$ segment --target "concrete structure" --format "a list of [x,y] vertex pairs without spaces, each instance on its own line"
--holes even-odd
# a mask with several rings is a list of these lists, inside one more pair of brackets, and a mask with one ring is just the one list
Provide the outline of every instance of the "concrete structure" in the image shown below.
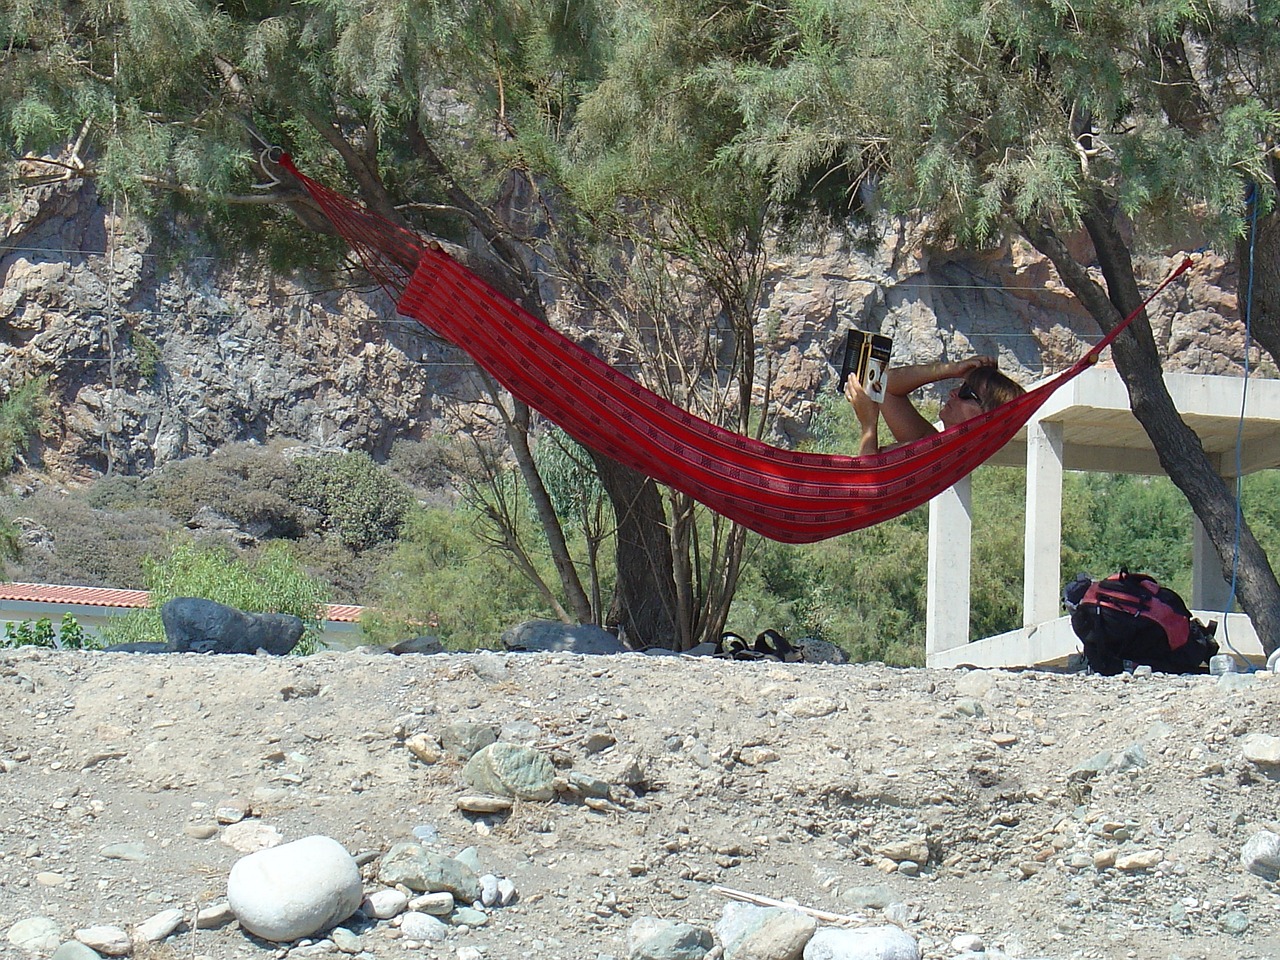
[[[1081,646],[1062,611],[1061,524],[1063,470],[1164,475],[1153,446],[1130,410],[1127,392],[1116,370],[1096,366],[1057,391],[1014,439],[988,462],[1000,465],[1026,465],[1027,495],[1024,564],[1024,626],[1001,635],[969,642],[971,502],[969,478],[930,501],[926,644],[926,663],[930,667],[1042,665],[1060,665]],[[1230,480],[1258,470],[1280,467],[1280,380],[1251,379],[1166,373],[1166,387],[1184,420],[1197,434],[1220,475]],[[1229,598],[1229,584],[1222,579],[1217,556],[1197,521],[1194,525],[1192,607],[1201,620],[1219,620],[1218,639],[1225,653],[1232,648],[1257,663],[1266,661],[1249,618],[1240,614],[1221,615]]]
[[[150,605],[149,591],[93,587],[0,582],[0,632],[6,623],[35,622],[48,617],[56,631],[65,613],[70,613],[87,632],[99,635],[109,619]],[[328,605],[320,639],[327,647],[343,649],[358,645],[360,635],[359,619],[364,607],[353,605]]]

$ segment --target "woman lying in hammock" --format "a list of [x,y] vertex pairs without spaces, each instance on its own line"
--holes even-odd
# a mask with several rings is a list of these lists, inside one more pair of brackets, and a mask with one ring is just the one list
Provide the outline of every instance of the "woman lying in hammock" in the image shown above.
[[1023,388],[997,369],[995,357],[977,356],[959,361],[929,363],[890,368],[883,403],[878,403],[871,399],[857,377],[849,377],[844,392],[852,405],[861,427],[860,456],[879,452],[878,421],[881,415],[898,443],[914,441],[937,432],[937,428],[920,413],[909,398],[909,394],[923,385],[948,379],[962,378],[962,384],[951,390],[938,415],[945,429],[1006,403],[1024,392]]

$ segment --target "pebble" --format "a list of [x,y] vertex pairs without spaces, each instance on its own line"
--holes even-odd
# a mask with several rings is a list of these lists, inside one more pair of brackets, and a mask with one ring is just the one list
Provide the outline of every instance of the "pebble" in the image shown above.
[[329,938],[340,952],[350,954],[359,954],[363,949],[363,943],[362,938],[344,927],[336,927],[329,933]]
[[124,929],[110,925],[97,925],[74,930],[75,939],[102,955],[109,957],[126,956],[132,952],[133,946],[130,936]]
[[250,854],[275,847],[283,842],[283,838],[275,827],[257,821],[249,820],[229,825],[222,833],[220,841],[240,853]]
[[148,859],[148,855],[142,844],[134,843],[113,843],[105,846],[99,851],[99,855],[105,859],[119,860],[133,862],[142,862]]
[[37,916],[17,921],[7,931],[8,942],[22,950],[32,953],[46,953],[55,949],[62,940],[61,926],[50,918]]
[[266,940],[285,942],[316,934],[351,916],[363,902],[363,888],[359,870],[350,854],[334,838],[313,836],[242,857],[233,865],[227,883],[228,901],[240,924],[248,931]]
[[409,912],[402,915],[399,929],[404,937],[414,940],[426,942],[439,942],[445,940],[448,935],[448,926],[436,917],[425,913],[417,912]]
[[503,797],[488,795],[462,795],[456,801],[457,808],[464,812],[483,814],[505,813],[512,809],[514,801],[509,797]]
[[184,915],[180,909],[167,909],[148,918],[137,925],[133,931],[135,940],[150,943],[157,943],[163,940],[173,933],[183,921]]
[[1275,767],[1280,766],[1280,737],[1262,734],[1250,734],[1243,739],[1241,746],[1243,755],[1246,760],[1259,766],[1268,767]]
[[409,901],[407,905],[410,910],[437,916],[446,916],[453,912],[456,902],[453,894],[446,891],[439,891],[426,894]]
[[1133,872],[1151,869],[1163,861],[1164,857],[1163,851],[1159,849],[1151,849],[1117,857],[1115,863],[1115,869],[1125,872]]
[[648,916],[634,920],[627,931],[628,960],[702,960],[714,944],[711,930],[686,923]]
[[1268,830],[1262,830],[1253,834],[1244,844],[1240,856],[1241,864],[1251,873],[1271,881],[1280,880],[1280,836]]
[[72,940],[61,944],[53,953],[49,960],[101,960],[101,955],[90,947],[78,941]]
[[850,929],[825,927],[818,930],[805,946],[802,960],[920,960],[921,955],[918,943],[911,935],[897,926],[881,925]]
[[[393,888],[385,888],[370,893],[365,899],[363,906],[364,912],[373,918],[385,920],[396,916],[403,912],[408,903],[408,896],[403,892]],[[452,904],[451,894],[449,898]]]
[[229,903],[223,902],[198,910],[196,917],[196,928],[202,930],[215,929],[225,925],[234,919],[234,914]]

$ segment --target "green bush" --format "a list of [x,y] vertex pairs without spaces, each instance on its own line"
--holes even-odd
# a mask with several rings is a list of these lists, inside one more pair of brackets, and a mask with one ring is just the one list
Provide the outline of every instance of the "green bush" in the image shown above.
[[268,544],[254,559],[242,559],[226,548],[204,546],[187,542],[178,545],[164,559],[148,559],[144,565],[151,606],[111,620],[104,631],[110,643],[165,641],[159,609],[174,597],[198,597],[250,612],[293,614],[303,620],[306,630],[294,653],[311,654],[320,648],[320,632],[328,598],[326,587],[303,571],[290,545],[282,542]]
[[77,650],[92,650],[101,649],[101,642],[95,637],[87,633],[71,613],[64,613],[59,627],[55,630],[50,619],[46,617],[34,621],[6,622],[1,646],[8,648],[31,646]]
[[476,516],[468,509],[414,508],[405,519],[400,539],[369,601],[373,607],[361,623],[371,643],[386,646],[421,634],[434,634],[454,650],[496,646],[504,630],[525,619],[550,615],[534,587],[511,566],[504,553],[486,544],[475,531]]
[[349,548],[360,551],[394,539],[414,499],[405,484],[377,465],[368,454],[361,452],[299,458],[297,479],[292,492],[297,502],[318,512],[322,529],[329,531]]
[[48,396],[49,382],[47,377],[41,377],[30,381],[10,393],[0,404],[0,476],[7,474],[19,465],[22,456],[41,429],[51,409]]

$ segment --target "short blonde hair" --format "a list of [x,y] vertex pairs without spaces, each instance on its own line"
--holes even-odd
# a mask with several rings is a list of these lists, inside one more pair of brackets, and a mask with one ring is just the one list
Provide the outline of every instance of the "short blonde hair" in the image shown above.
[[1025,392],[1023,387],[994,367],[984,366],[977,368],[970,372],[965,381],[980,398],[980,404],[984,412],[994,409],[1016,398]]

